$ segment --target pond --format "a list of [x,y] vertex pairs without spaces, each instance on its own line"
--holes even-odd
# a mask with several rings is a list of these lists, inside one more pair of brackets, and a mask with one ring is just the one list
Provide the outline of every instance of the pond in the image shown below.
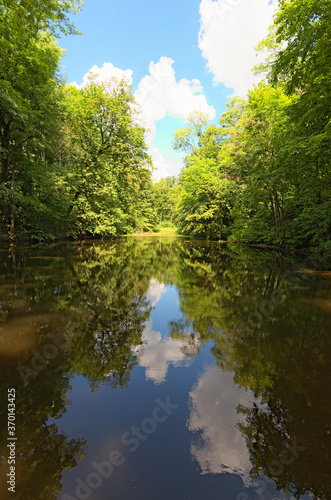
[[311,258],[296,260],[290,255],[271,250],[172,237],[129,237],[113,242],[65,243],[48,247],[22,248],[0,251],[1,463],[1,497],[29,500],[186,500],[222,500],[331,498],[331,404],[330,400],[331,312],[330,261]]

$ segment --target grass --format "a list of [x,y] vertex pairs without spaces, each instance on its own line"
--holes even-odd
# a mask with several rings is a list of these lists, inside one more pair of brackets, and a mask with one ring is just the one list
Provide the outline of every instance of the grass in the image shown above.
[[178,229],[174,226],[170,226],[166,227],[158,226],[155,231],[147,232],[143,232],[143,231],[126,235],[124,236],[181,236],[178,231]]

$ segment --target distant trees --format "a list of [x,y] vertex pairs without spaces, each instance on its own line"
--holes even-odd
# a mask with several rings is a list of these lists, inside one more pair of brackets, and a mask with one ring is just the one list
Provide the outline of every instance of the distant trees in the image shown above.
[[154,203],[156,219],[157,224],[163,226],[171,226],[176,218],[176,208],[178,203],[178,199],[180,188],[176,176],[169,176],[154,183],[153,190],[154,188]]
[[180,230],[186,234],[216,238],[226,238],[228,229],[232,221],[231,212],[238,189],[237,185],[227,176],[220,171],[218,158],[219,152],[226,139],[224,131],[221,127],[210,124],[203,114],[193,113],[188,120],[188,127],[177,130],[174,140],[174,148],[188,153],[184,161],[185,166],[179,178],[180,190],[176,221]]

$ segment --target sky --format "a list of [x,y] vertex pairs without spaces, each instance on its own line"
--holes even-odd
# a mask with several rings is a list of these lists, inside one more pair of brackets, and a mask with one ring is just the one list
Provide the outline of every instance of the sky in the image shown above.
[[72,83],[81,88],[86,82],[90,70],[105,82],[114,76],[120,79],[125,78],[132,87],[135,98],[142,110],[143,121],[147,129],[146,141],[155,169],[152,176],[156,180],[171,175],[178,175],[183,165],[183,153],[172,149],[173,134],[178,128],[187,126],[187,117],[195,110],[203,111],[214,124],[225,110],[226,102],[235,95],[244,97],[262,77],[253,76],[252,69],[264,55],[256,56],[255,47],[267,34],[277,6],[277,0],[139,0],[85,0],[83,8],[72,20],[82,35],[61,37],[59,46],[67,51],[63,58],[61,72],[67,79],[67,83]]

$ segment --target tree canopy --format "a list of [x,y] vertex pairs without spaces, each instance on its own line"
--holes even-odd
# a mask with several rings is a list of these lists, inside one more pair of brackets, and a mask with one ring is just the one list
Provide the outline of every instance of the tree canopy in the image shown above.
[[152,182],[152,164],[145,141],[146,130],[140,125],[139,110],[130,87],[125,81],[98,82],[92,73],[82,88],[64,84],[60,75],[60,63],[63,52],[56,39],[60,32],[71,35],[79,33],[69,19],[82,5],[81,0],[45,1],[42,7],[37,0],[0,1],[0,142],[0,230],[2,239],[30,238],[41,241],[65,237],[77,238],[82,236],[107,237],[174,226],[184,234],[202,237],[250,243],[265,243],[330,251],[331,221],[330,117],[331,109],[331,71],[330,10],[327,0],[281,0],[268,36],[257,48],[269,51],[269,55],[257,71],[264,71],[267,79],[249,91],[246,99],[233,97],[216,123],[211,123],[205,115],[196,109],[187,117],[187,125],[176,130],[172,146],[185,154],[183,169],[178,176]]
[[331,123],[331,73],[330,8],[326,0],[284,0],[279,2],[279,8],[267,38],[259,45],[259,49],[269,49],[269,58],[256,70],[267,72],[267,79],[249,91],[246,99],[235,98],[230,101],[217,126],[196,113],[189,117],[187,127],[175,133],[174,148],[186,152],[185,165],[179,179],[181,188],[177,213],[177,225],[184,233],[254,243],[268,243],[330,251],[331,221],[331,171],[330,167]]
[[28,238],[42,240],[83,235],[112,236],[137,230],[150,230],[155,223],[151,174],[152,167],[145,143],[145,132],[138,122],[138,109],[129,86],[123,82],[115,80],[101,84],[95,82],[92,75],[87,85],[81,89],[64,85],[59,72],[62,53],[55,38],[61,31],[68,35],[79,33],[69,20],[69,14],[77,12],[82,3],[77,0],[60,2],[49,0],[42,3],[23,0],[19,2],[0,1],[0,43],[1,49],[0,72],[0,111],[1,169],[0,202],[2,215],[0,227],[3,238]]

